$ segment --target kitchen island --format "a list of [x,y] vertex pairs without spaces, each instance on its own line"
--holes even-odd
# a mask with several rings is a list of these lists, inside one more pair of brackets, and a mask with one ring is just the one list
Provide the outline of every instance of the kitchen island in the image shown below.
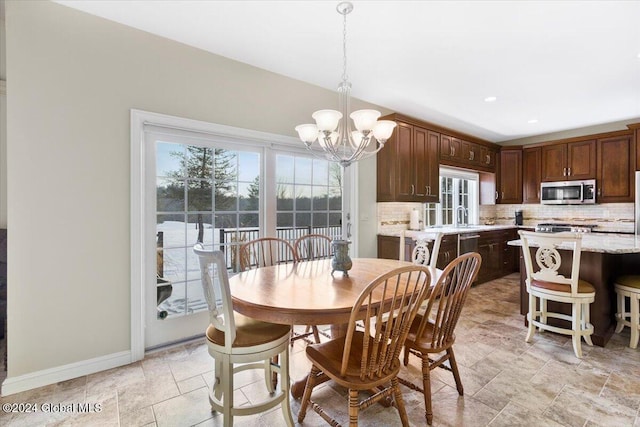
[[[590,307],[591,322],[595,328],[592,336],[593,344],[604,347],[612,335],[615,327],[615,314],[616,310],[614,284],[616,277],[625,274],[640,274],[640,238],[633,235],[625,234],[583,233],[580,269],[580,278],[593,284],[596,290],[595,300]],[[528,310],[528,295],[525,284],[526,272],[521,250],[520,259],[521,314],[525,316],[525,325],[527,324],[526,317]],[[559,250],[562,257],[562,265],[559,273],[568,275],[571,264],[571,254],[560,246]],[[557,303],[549,302],[550,310],[556,310],[570,314],[570,305]],[[512,246],[522,246],[521,240],[513,240],[507,243]],[[563,322],[556,319],[551,319],[557,322]]]

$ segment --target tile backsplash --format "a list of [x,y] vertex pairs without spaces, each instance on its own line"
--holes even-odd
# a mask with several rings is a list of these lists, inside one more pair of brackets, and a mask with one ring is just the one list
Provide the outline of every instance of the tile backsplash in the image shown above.
[[480,206],[480,223],[493,219],[498,224],[512,224],[514,220],[514,212],[520,208],[523,212],[523,225],[535,226],[539,223],[548,222],[559,222],[575,224],[597,224],[596,230],[601,231],[634,233],[634,203],[610,203],[608,204],[598,204],[586,206],[568,205],[512,204],[484,205]]
[[[522,209],[524,225],[534,226],[542,222],[564,222],[574,224],[596,224],[598,231],[633,233],[635,228],[633,203],[610,203],[585,206],[562,205],[558,206],[533,204],[499,205],[481,205],[479,210],[480,222],[482,224],[492,220],[497,224],[514,224],[514,211]],[[377,204],[377,221],[379,234],[396,234],[408,228],[411,210],[418,209],[421,213],[421,219],[424,215],[424,205],[420,203],[404,203],[382,202]]]

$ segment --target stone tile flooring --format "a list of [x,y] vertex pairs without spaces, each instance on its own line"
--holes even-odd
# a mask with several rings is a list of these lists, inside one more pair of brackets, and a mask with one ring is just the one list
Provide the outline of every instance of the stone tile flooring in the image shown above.
[[[518,276],[511,276],[473,287],[458,325],[455,349],[465,390],[463,398],[456,393],[453,377],[449,372],[439,369],[431,373],[434,408],[434,426],[640,426],[640,349],[628,349],[629,329],[612,338],[606,348],[583,346],[584,356],[582,361],[574,357],[570,340],[565,337],[549,333],[537,334],[532,344],[524,343],[526,332],[519,310]],[[1,403],[19,402],[64,404],[77,403],[101,404],[102,412],[89,414],[64,413],[0,414],[0,426],[55,426],[68,425],[91,426],[222,426],[222,415],[211,413],[207,396],[213,380],[212,361],[203,342],[193,342],[150,354],[141,362],[2,398]],[[346,392],[327,383],[314,392],[314,399],[343,424],[348,424]],[[256,372],[244,372],[236,377],[234,400],[240,404],[260,398],[263,393],[263,378]],[[400,424],[396,410],[375,405],[360,413],[360,426],[395,426]],[[279,406],[265,414],[235,418],[234,426],[284,426]],[[403,387],[405,401],[412,426],[425,426],[422,395]],[[293,378],[300,378],[308,372],[309,366],[304,353],[304,342],[298,341],[293,349],[291,373]],[[410,367],[401,371],[401,376],[416,381],[420,378],[419,360],[412,356]],[[303,423],[307,426],[327,425],[311,410]],[[292,404],[295,420],[300,404],[295,400]]]

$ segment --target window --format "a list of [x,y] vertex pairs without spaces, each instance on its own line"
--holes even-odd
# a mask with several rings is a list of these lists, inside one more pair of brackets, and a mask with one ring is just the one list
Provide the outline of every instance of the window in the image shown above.
[[312,158],[304,155],[276,154],[276,199],[277,233],[279,237],[292,241],[305,234],[323,234],[336,238],[341,235],[342,199],[342,168],[337,164],[324,160]]
[[158,296],[158,307],[162,317],[173,318],[207,309],[202,292],[198,261],[192,250],[194,244],[201,241],[206,248],[224,251],[229,272],[239,272],[238,249],[244,242],[273,234],[263,225],[276,223],[275,236],[293,242],[302,235],[316,233],[340,238],[341,234],[343,186],[342,168],[337,164],[311,157],[307,154],[284,154],[269,150],[265,153],[269,162],[275,162],[275,177],[263,184],[274,187],[275,203],[265,203],[264,219],[261,215],[263,202],[262,187],[265,177],[261,167],[263,149],[234,150],[213,142],[191,142],[184,138],[159,136],[155,142],[156,184],[156,267],[158,283],[170,283],[173,291],[163,300]]
[[440,168],[440,203],[428,203],[425,207],[425,226],[431,226],[436,225],[477,224],[479,220],[479,179],[477,173],[453,169],[444,168]]

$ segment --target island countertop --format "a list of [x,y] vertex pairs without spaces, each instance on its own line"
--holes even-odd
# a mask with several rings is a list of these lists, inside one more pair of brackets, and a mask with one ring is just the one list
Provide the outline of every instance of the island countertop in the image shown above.
[[[582,233],[582,251],[589,252],[616,254],[621,254],[640,253],[640,237],[632,234],[588,233]],[[507,243],[512,246],[522,246],[521,240],[512,240]]]

